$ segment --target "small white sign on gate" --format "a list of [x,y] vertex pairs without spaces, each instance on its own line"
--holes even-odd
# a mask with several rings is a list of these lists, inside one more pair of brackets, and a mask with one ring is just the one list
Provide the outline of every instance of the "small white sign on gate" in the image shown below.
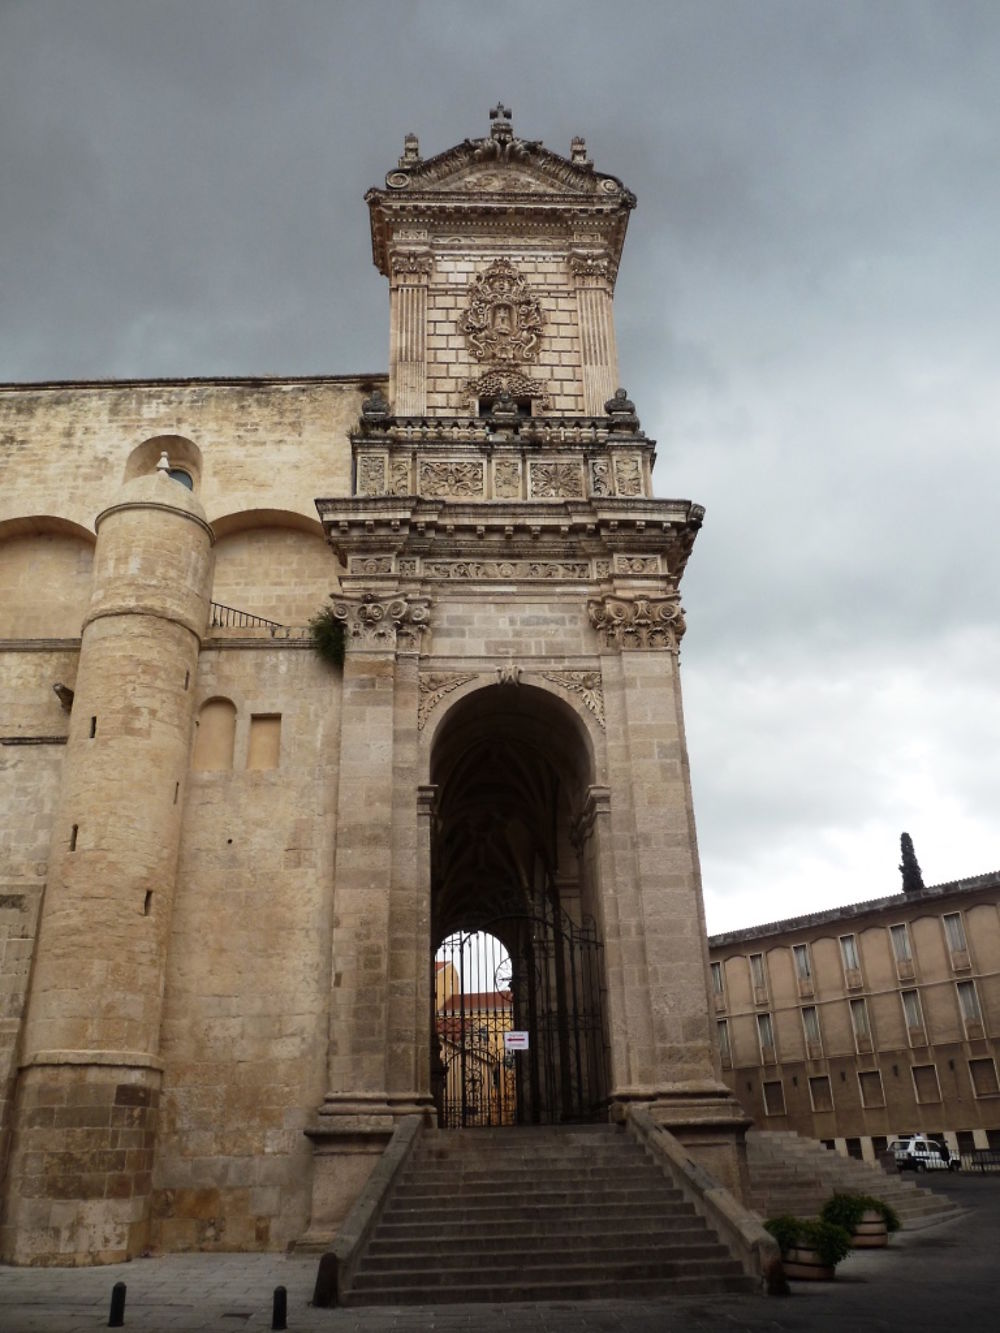
[[504,1031],[504,1045],[505,1051],[510,1051],[527,1050],[529,1047],[529,1033],[526,1031]]

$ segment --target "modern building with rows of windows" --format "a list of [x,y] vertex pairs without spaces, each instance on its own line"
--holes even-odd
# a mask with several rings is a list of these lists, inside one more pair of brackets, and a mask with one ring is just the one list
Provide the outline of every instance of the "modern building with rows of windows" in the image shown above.
[[1000,1033],[1000,871],[711,937],[709,941],[717,1036],[724,1077],[761,1128],[792,1130],[821,1140],[843,1152],[872,1160],[895,1134],[922,1131],[945,1139],[956,1153],[1000,1145],[1000,1084],[997,1072],[997,1038]]

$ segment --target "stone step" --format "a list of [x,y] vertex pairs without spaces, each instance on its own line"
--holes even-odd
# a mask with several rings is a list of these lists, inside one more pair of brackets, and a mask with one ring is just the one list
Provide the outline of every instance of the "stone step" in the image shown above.
[[584,1209],[572,1200],[548,1203],[522,1204],[513,1209],[509,1201],[497,1200],[489,1204],[471,1205],[460,1198],[450,1205],[407,1207],[390,1200],[382,1219],[388,1223],[402,1223],[419,1219],[437,1222],[460,1222],[467,1225],[476,1222],[504,1223],[508,1227],[514,1225],[514,1221],[540,1220],[551,1226],[557,1226],[583,1216],[595,1223],[599,1219],[610,1222],[635,1218],[670,1216],[681,1217],[693,1215],[693,1206],[685,1204],[662,1205],[659,1201],[615,1202]]
[[756,1282],[740,1272],[736,1274],[708,1272],[696,1275],[666,1279],[610,1279],[594,1276],[588,1280],[561,1281],[550,1283],[517,1281],[502,1286],[485,1282],[465,1286],[433,1287],[384,1285],[375,1292],[363,1291],[346,1293],[343,1303],[347,1308],[374,1304],[391,1306],[420,1304],[579,1301],[618,1299],[634,1300],[673,1296],[680,1297],[753,1291]]
[[474,1207],[489,1207],[499,1203],[509,1210],[516,1196],[515,1210],[524,1204],[552,1204],[572,1202],[580,1206],[647,1202],[659,1204],[681,1203],[682,1197],[678,1190],[661,1191],[647,1181],[615,1187],[609,1183],[596,1186],[583,1185],[574,1189],[567,1184],[551,1184],[542,1181],[523,1184],[514,1197],[508,1192],[489,1187],[457,1190],[450,1195],[437,1190],[428,1190],[402,1185],[394,1192],[393,1203],[405,1207],[440,1206],[459,1201]]
[[[488,1273],[484,1273],[484,1258],[480,1257],[478,1263],[473,1261],[458,1269],[419,1266],[397,1270],[388,1275],[363,1269],[356,1274],[352,1287],[358,1293],[394,1286],[434,1289],[475,1285],[477,1279],[487,1278],[489,1285],[505,1289],[512,1285],[531,1284],[561,1285],[592,1281],[596,1278],[605,1283],[644,1280],[660,1280],[684,1277],[690,1273],[690,1263],[686,1258],[670,1259],[657,1258],[602,1263],[596,1271],[594,1264],[558,1263],[537,1263],[525,1268],[520,1265],[489,1263]],[[742,1275],[740,1265],[728,1255],[715,1253],[698,1262],[699,1273],[725,1276]]]
[[569,1233],[562,1228],[555,1232],[532,1228],[528,1223],[523,1231],[519,1226],[516,1234],[498,1234],[495,1230],[488,1235],[471,1237],[466,1230],[456,1228],[450,1235],[438,1227],[416,1225],[392,1230],[392,1234],[380,1234],[370,1242],[366,1253],[371,1257],[397,1254],[450,1252],[463,1240],[482,1240],[489,1245],[491,1254],[513,1254],[527,1249],[536,1254],[565,1251],[567,1234],[578,1234],[579,1240],[572,1250],[578,1258],[592,1251],[597,1256],[617,1250],[637,1253],[647,1247],[655,1247],[660,1254],[664,1246],[696,1244],[714,1238],[701,1219],[695,1218],[675,1227],[615,1228],[604,1241],[588,1227],[579,1227],[575,1233]]
[[[425,1272],[429,1266],[442,1272],[480,1275],[483,1268],[482,1252],[473,1254],[468,1247],[426,1245],[396,1253],[368,1252],[358,1272],[362,1274],[408,1272]],[[628,1245],[593,1245],[574,1248],[572,1258],[577,1267],[596,1267],[602,1272],[639,1266],[650,1269],[655,1276],[665,1263],[662,1247],[652,1242],[637,1246]],[[565,1269],[564,1258],[551,1248],[546,1250],[522,1245],[520,1249],[490,1249],[490,1268],[497,1273],[508,1271],[534,1276],[540,1270]],[[669,1263],[689,1264],[706,1260],[732,1260],[725,1246],[703,1234],[703,1238],[672,1245]]]
[[[577,1238],[604,1237],[611,1241],[620,1236],[657,1237],[667,1246],[674,1236],[684,1236],[692,1226],[705,1226],[692,1210],[679,1218],[657,1213],[638,1218],[626,1213],[616,1217],[605,1218],[571,1212],[547,1218],[516,1218],[516,1233],[505,1227],[503,1233],[543,1239],[552,1236],[576,1243]],[[394,1240],[438,1236],[451,1244],[464,1240],[490,1246],[499,1232],[494,1221],[471,1221],[463,1219],[427,1221],[415,1214],[412,1220],[387,1219],[380,1222],[371,1244],[383,1239]]]

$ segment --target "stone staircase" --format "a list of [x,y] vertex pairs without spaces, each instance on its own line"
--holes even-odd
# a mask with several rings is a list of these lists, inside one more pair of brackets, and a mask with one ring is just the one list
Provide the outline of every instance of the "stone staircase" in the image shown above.
[[904,1228],[912,1229],[933,1224],[964,1211],[946,1196],[919,1187],[910,1179],[884,1172],[880,1166],[843,1156],[793,1132],[750,1130],[746,1139],[750,1180],[749,1206],[765,1219],[787,1213],[800,1217],[816,1217],[825,1201],[836,1191],[870,1194],[890,1204],[897,1212]]
[[393,1190],[342,1299],[349,1306],[560,1300],[752,1291],[755,1283],[637,1142],[620,1127],[592,1126],[426,1132]]

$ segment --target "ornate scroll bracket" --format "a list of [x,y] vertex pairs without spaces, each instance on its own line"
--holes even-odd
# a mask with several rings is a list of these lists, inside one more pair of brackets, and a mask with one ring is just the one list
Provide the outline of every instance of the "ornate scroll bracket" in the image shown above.
[[397,647],[412,648],[416,646],[424,629],[428,627],[430,616],[428,599],[405,596],[381,599],[372,593],[366,593],[357,598],[340,597],[333,600],[332,610],[334,618],[345,626],[347,650],[366,648],[394,651]]
[[602,636],[606,646],[617,646],[620,650],[643,649],[662,649],[676,653],[686,627],[677,593],[665,598],[638,597],[634,598],[609,597],[588,601],[588,613],[591,624]]
[[602,680],[599,672],[579,670],[575,671],[555,672],[542,671],[543,678],[565,689],[578,695],[585,706],[594,716],[602,729],[605,728],[605,713]]
[[570,842],[579,851],[590,837],[599,816],[610,812],[610,788],[595,785],[588,789],[583,808],[572,822],[570,830]]
[[442,699],[450,693],[476,678],[477,673],[436,672],[420,674],[418,684],[418,707],[417,722],[418,730],[423,730],[431,713]]

